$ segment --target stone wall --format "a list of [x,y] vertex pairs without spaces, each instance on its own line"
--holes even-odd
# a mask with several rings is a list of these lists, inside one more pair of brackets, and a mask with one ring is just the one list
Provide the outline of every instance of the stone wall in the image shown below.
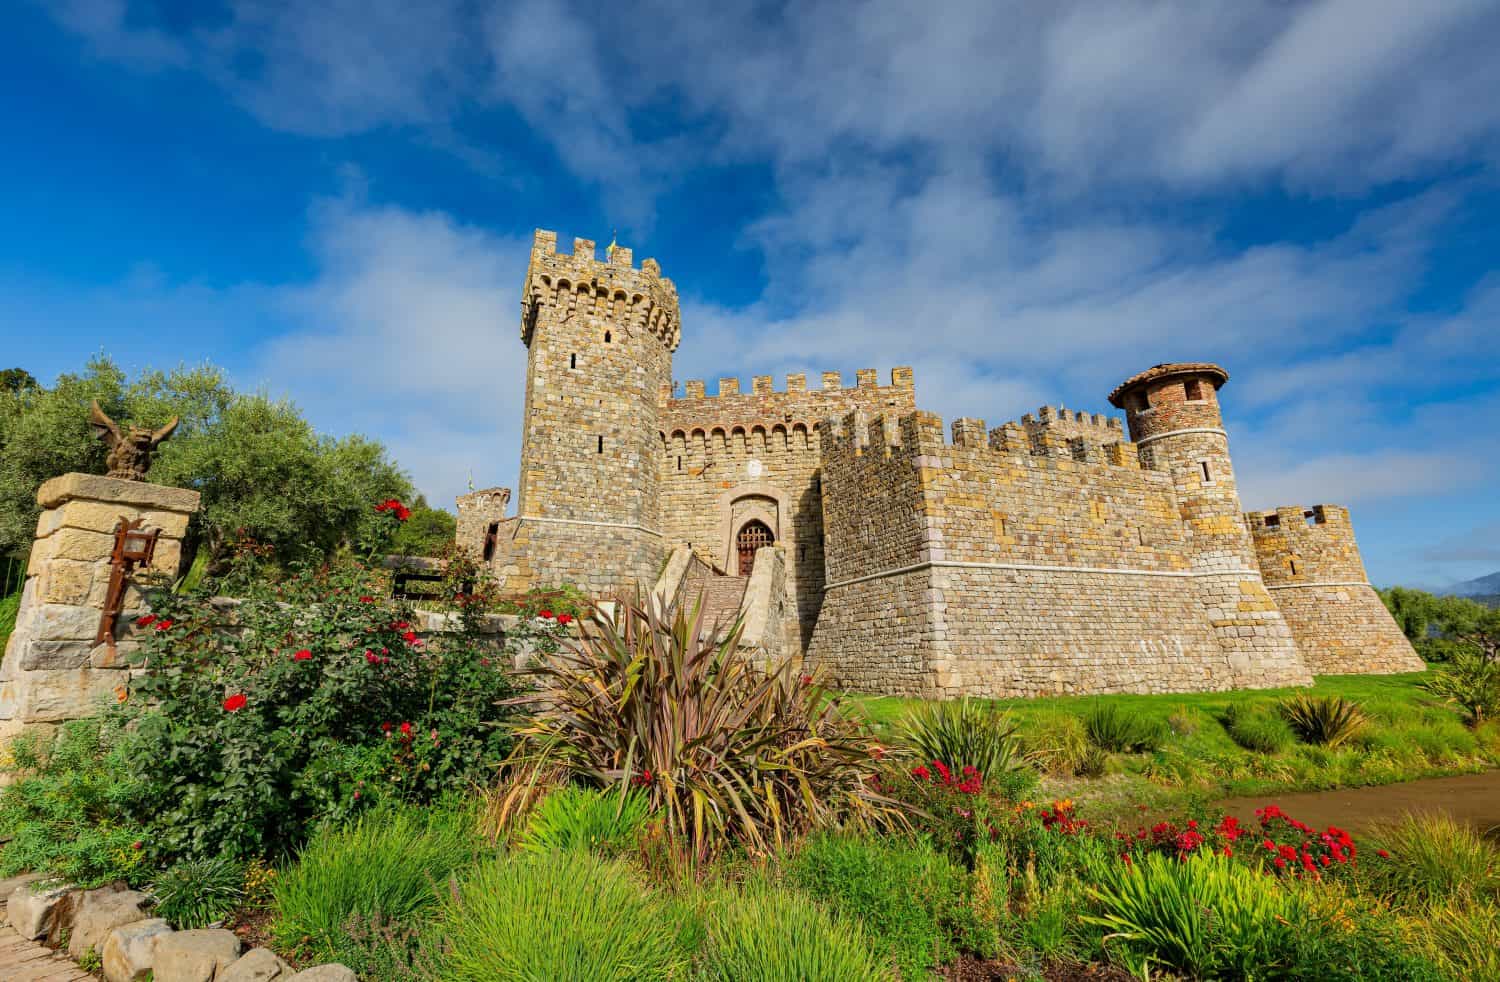
[[[808,658],[839,684],[866,691],[932,695],[1020,696],[1095,691],[1191,691],[1306,682],[1306,672],[1249,674],[1234,665],[1215,628],[1205,596],[1215,596],[1223,573],[1195,566],[1193,534],[1183,521],[1174,475],[1140,468],[1134,446],[1120,440],[1103,445],[1080,436],[1011,424],[988,432],[982,420],[958,419],[947,444],[939,418],[926,413],[869,420],[858,411],[826,426],[822,442],[828,590]],[[1273,606],[1264,590],[1244,594],[1235,579],[1236,601]]]
[[[456,498],[456,519],[455,542],[486,562],[493,562],[497,553],[501,551],[501,529],[505,521],[507,508],[511,497],[510,488],[492,487],[467,493]],[[487,545],[493,543],[487,554]]]
[[138,572],[139,580],[154,575],[171,580],[180,573],[183,540],[191,514],[198,510],[199,492],[73,472],[47,481],[37,492],[42,507],[15,627],[0,663],[0,735],[13,735],[25,728],[84,716],[127,692],[130,676],[127,659],[136,642],[130,640],[133,618],[144,611],[142,591],[133,585],[123,594],[123,612],[116,626],[117,646],[95,645],[109,582],[115,529],[120,519],[143,519],[146,527],[160,530],[150,569]]
[[1421,671],[1426,667],[1367,580],[1347,509],[1334,505],[1318,505],[1308,509],[1296,505],[1246,515],[1267,588],[1292,629],[1298,645],[1315,674],[1387,673]]
[[807,390],[805,375],[790,375],[784,392],[774,392],[770,376],[755,377],[751,392],[740,393],[738,379],[720,379],[718,396],[705,396],[702,381],[686,382],[686,397],[667,401],[662,417],[661,500],[663,532],[669,543],[688,543],[733,575],[738,573],[732,542],[740,527],[751,518],[764,520],[786,552],[788,589],[794,599],[799,645],[806,646],[819,615],[825,562],[820,478],[821,450],[816,431],[826,414],[840,414],[859,405],[868,412],[909,413],[914,407],[913,377],[909,368],[895,368],[889,386],[880,386],[874,370],[859,370],[855,387],[844,389],[839,372],[823,372],[821,389]]

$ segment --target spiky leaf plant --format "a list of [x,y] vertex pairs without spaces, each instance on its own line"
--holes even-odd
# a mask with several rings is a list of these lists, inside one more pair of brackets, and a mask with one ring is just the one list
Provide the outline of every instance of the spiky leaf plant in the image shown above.
[[985,778],[996,777],[1003,773],[1026,768],[1016,726],[1009,715],[979,701],[965,698],[957,701],[927,703],[915,710],[902,721],[899,730],[900,737],[921,759],[942,761],[956,771],[965,765],[975,767]]
[[1340,696],[1328,696],[1316,697],[1300,694],[1289,698],[1280,705],[1282,714],[1298,737],[1306,743],[1335,748],[1347,742],[1362,731],[1368,720],[1357,704]]
[[540,783],[570,782],[598,788],[638,788],[647,796],[652,811],[692,860],[706,859],[732,840],[755,852],[769,852],[803,829],[833,821],[900,822],[898,803],[871,790],[875,744],[862,724],[841,714],[837,701],[786,661],[763,668],[738,646],[739,624],[722,634],[702,631],[702,608],[662,610],[653,599],[645,606],[621,603],[613,616],[597,613],[583,639],[542,660],[530,671],[535,689],[516,702],[530,706],[531,718],[516,728],[517,743],[497,810],[500,827],[517,820]]

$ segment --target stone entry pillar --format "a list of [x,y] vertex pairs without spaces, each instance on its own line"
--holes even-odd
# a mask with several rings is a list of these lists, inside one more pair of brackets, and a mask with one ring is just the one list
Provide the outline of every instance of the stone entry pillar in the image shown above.
[[[114,532],[121,518],[143,520],[143,528],[160,530],[149,570],[136,570],[135,579],[151,574],[177,577],[181,566],[182,542],[191,515],[198,510],[200,495],[197,491],[73,472],[45,482],[37,493],[42,507],[15,626],[0,664],[0,737],[9,737],[38,724],[52,724],[93,714],[102,703],[123,697],[129,680],[127,657],[133,643],[123,639],[112,653],[106,645],[94,645],[109,588]],[[116,634],[128,637],[130,620],[144,612],[140,588],[127,586]]]

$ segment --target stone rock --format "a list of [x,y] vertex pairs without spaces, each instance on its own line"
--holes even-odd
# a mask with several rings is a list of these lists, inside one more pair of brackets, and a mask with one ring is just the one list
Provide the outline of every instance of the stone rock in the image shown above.
[[8,898],[17,889],[42,879],[41,874],[29,873],[0,880],[0,897]]
[[196,512],[201,495],[197,491],[75,472],[71,472],[51,479],[43,483],[37,493],[38,504],[48,509],[76,499],[142,506],[148,508],[187,513]]
[[270,950],[265,948],[254,948],[232,964],[218,976],[215,982],[271,982],[289,977],[294,973],[291,966]]
[[281,980],[277,982],[357,982],[357,976],[352,970],[338,963],[329,963],[304,970]]
[[238,958],[241,946],[239,939],[230,931],[219,929],[204,929],[176,932],[164,936],[157,942],[153,966],[153,982],[211,982]]
[[25,642],[21,654],[20,667],[23,671],[79,669],[89,666],[93,645],[91,640],[52,640],[32,639]]
[[12,928],[24,939],[38,940],[52,933],[59,919],[65,915],[69,907],[69,894],[73,891],[67,886],[59,886],[41,891],[33,891],[32,885],[22,885],[11,893],[7,902],[7,919]]
[[94,714],[104,705],[119,701],[121,687],[128,682],[127,673],[119,671],[98,671],[83,668],[68,670],[41,670],[17,673],[17,677],[5,683],[4,691],[0,693],[0,718],[16,718],[26,722],[54,722],[85,717]]
[[100,953],[109,934],[115,928],[140,921],[146,917],[143,908],[149,902],[144,894],[132,890],[118,891],[106,888],[84,892],[78,902],[69,938],[68,955],[78,961],[90,948]]
[[117,927],[108,934],[103,948],[102,966],[106,982],[142,982],[152,975],[156,949],[160,939],[173,933],[168,922],[160,918],[150,918]]

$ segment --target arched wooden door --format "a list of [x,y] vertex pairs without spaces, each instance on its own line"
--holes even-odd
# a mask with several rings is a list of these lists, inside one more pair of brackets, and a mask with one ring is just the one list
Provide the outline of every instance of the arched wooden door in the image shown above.
[[736,544],[738,559],[738,576],[749,576],[752,571],[756,549],[774,543],[774,537],[769,527],[759,520],[751,520],[744,525],[736,535]]

